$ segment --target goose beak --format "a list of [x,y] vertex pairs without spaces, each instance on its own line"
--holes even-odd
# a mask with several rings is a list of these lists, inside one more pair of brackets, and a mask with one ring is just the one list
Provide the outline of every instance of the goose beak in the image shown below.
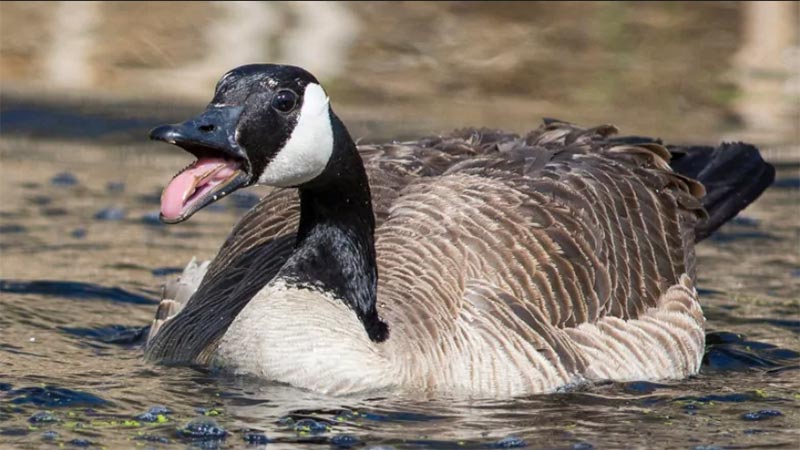
[[178,146],[193,154],[197,160],[174,176],[163,191],[161,199],[161,220],[166,223],[178,223],[187,219],[197,211],[240,188],[251,184],[252,174],[251,164],[244,149],[235,140],[236,126],[243,107],[225,107],[211,107],[199,116],[179,124],[157,126],[150,133],[150,138]]

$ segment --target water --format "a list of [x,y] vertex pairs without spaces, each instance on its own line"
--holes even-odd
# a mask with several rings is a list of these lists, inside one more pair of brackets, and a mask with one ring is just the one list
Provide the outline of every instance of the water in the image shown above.
[[[89,60],[68,66],[59,55],[67,44],[47,49],[21,45],[26,33],[7,34],[22,7],[3,4],[0,53],[4,70],[0,109],[0,447],[45,448],[63,444],[67,448],[306,448],[310,447],[477,448],[796,448],[800,435],[800,161],[796,93],[789,88],[797,73],[759,77],[748,72],[748,48],[781,31],[775,25],[753,38],[745,30],[762,16],[740,5],[723,3],[691,7],[669,5],[531,6],[444,5],[391,6],[388,12],[371,5],[341,6],[323,14],[350,14],[362,36],[329,38],[347,48],[340,65],[304,54],[327,79],[333,103],[355,135],[367,140],[413,136],[457,126],[485,124],[520,131],[536,126],[543,115],[589,124],[612,121],[627,132],[704,143],[740,137],[757,143],[778,167],[777,182],[758,201],[698,248],[699,284],[708,323],[708,347],[701,374],[688,380],[665,383],[608,383],[573,392],[509,400],[432,398],[424,401],[392,396],[333,398],[256,380],[227,377],[192,368],[156,366],[143,361],[141,345],[162,285],[192,257],[211,258],[236,220],[263,190],[250,190],[223,200],[178,226],[165,226],[156,221],[160,191],[168,179],[192,158],[165,145],[145,142],[148,127],[194,114],[208,97],[214,79],[230,66],[226,60],[193,70],[209,76],[181,80],[181,92],[173,92],[177,61],[153,63],[152,48],[171,49],[155,35],[136,52],[118,41],[114,58]],[[31,73],[30,60],[62,63],[64,95],[56,95],[48,70]],[[99,10],[81,10],[81,20],[135,21],[137,15],[123,9],[115,15],[102,3]],[[50,17],[55,24],[64,13],[27,7],[26,14]],[[137,72],[123,63],[133,53],[143,63]],[[85,75],[103,69],[116,75],[107,79]],[[109,97],[116,90],[137,100]],[[284,50],[303,40],[293,34]],[[197,8],[191,14],[212,14]]]

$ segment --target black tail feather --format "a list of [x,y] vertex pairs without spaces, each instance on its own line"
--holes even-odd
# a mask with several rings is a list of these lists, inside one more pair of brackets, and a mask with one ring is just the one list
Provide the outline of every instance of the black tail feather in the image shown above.
[[709,215],[708,219],[699,225],[696,230],[696,242],[704,239],[761,195],[774,181],[775,173],[774,167],[763,160],[758,149],[754,145],[738,142],[736,143],[724,143],[717,148],[701,146],[681,147],[668,147],[673,156],[670,164],[674,171],[688,177],[698,180],[705,186],[707,193],[701,202]]
[[[773,183],[775,176],[775,167],[763,160],[758,148],[750,144],[739,142],[721,144],[719,147],[701,146],[666,146],[671,154],[670,166],[675,172],[701,182],[706,190],[706,196],[700,200],[709,217],[695,228],[695,240],[699,242],[707,237],[755,200]],[[612,143],[627,145],[637,145],[651,143],[663,144],[661,139],[642,136],[617,136],[607,139]]]

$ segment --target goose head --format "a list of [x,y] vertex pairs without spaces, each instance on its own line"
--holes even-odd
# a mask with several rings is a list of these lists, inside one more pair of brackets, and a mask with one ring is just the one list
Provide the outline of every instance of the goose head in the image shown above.
[[328,165],[334,150],[334,138],[332,116],[327,95],[314,76],[299,67],[267,64],[240,66],[225,74],[217,84],[214,97],[203,113],[182,123],[155,127],[150,133],[150,139],[163,141],[180,147],[194,155],[197,160],[177,174],[164,189],[161,199],[161,220],[167,223],[182,222],[204,207],[243,187],[259,184],[281,187],[298,187],[310,182],[321,175]]

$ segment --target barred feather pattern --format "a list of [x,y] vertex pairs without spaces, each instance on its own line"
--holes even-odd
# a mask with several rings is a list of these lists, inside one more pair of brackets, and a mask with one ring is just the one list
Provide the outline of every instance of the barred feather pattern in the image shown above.
[[[397,384],[416,390],[516,395],[550,391],[582,381],[681,378],[698,371],[704,347],[704,320],[694,286],[694,228],[705,216],[699,199],[705,193],[701,184],[671,171],[668,151],[656,142],[624,146],[608,138],[617,132],[611,125],[587,129],[557,121],[550,121],[523,137],[490,130],[469,129],[413,142],[359,147],[370,180],[376,223],[376,246],[378,270],[378,313],[389,324],[390,338],[379,344]],[[152,359],[173,362],[207,363],[226,329],[255,293],[268,284],[291,252],[300,213],[295,190],[274,190],[240,221],[209,268],[193,297],[173,302],[169,313],[158,317],[146,351]]]

